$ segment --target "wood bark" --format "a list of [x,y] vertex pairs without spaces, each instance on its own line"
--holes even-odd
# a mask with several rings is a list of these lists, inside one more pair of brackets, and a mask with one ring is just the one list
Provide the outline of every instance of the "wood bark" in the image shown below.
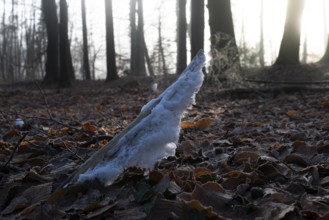
[[204,0],[191,0],[191,60],[195,56],[200,49],[204,49]]
[[137,50],[138,46],[137,39],[137,32],[136,19],[136,15],[137,9],[136,11],[137,4],[137,0],[130,0],[130,29],[131,45],[130,64],[130,75],[136,75],[137,65]]
[[81,7],[82,21],[83,47],[83,69],[84,77],[86,80],[90,80],[91,79],[91,75],[89,62],[89,58],[88,39],[87,27],[86,16],[86,11],[85,0],[81,0]]
[[144,37],[144,27],[143,8],[143,0],[139,0],[137,1],[138,5],[138,12],[137,10],[138,17],[137,36],[137,40],[136,40],[138,45],[137,46],[137,62],[136,75],[141,76],[146,76],[145,56],[145,48],[143,45],[145,40]]
[[259,58],[260,66],[263,67],[265,66],[264,55],[264,0],[261,0],[260,15],[260,39],[259,54]]
[[71,55],[70,49],[70,45],[68,37],[68,9],[66,0],[60,0],[60,17],[59,34],[60,56],[60,78],[59,83],[61,87],[70,87],[72,82],[74,79],[74,72]]
[[221,32],[229,35],[234,38],[235,38],[234,28],[232,15],[231,6],[231,1],[229,0],[208,0],[208,5],[207,5],[209,13],[209,20],[210,32],[211,36],[215,35],[217,32]]
[[107,74],[106,81],[111,81],[119,78],[117,72],[116,60],[115,51],[114,35],[113,18],[112,0],[105,0],[105,4],[106,24],[106,45],[107,65]]
[[59,48],[58,44],[59,44],[58,26],[57,9],[55,0],[42,0],[42,7],[43,15],[47,33],[47,41],[48,39],[47,46],[46,67],[46,71],[43,83],[47,84],[51,84],[57,82],[59,78]]
[[187,29],[186,12],[186,0],[177,0],[177,59],[176,72],[179,73],[183,72],[186,67],[187,63],[187,59],[186,38]]
[[300,46],[301,22],[301,18],[304,6],[304,0],[289,0],[288,2],[286,16],[284,31],[281,43],[278,57],[274,64],[275,65],[296,65],[300,64],[299,57]]

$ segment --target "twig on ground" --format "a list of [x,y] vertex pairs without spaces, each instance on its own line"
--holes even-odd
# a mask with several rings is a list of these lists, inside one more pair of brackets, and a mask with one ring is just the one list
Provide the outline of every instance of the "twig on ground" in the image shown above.
[[5,167],[9,164],[18,148],[21,143],[29,133],[30,132],[27,132],[23,134],[23,135],[17,143],[14,148],[9,158],[5,164],[4,163],[4,167]]
[[35,83],[38,88],[40,92],[43,97],[46,107],[46,110],[50,118],[53,119],[53,118],[49,109],[49,107],[46,95],[45,94],[39,84],[35,82]]
[[80,160],[83,162],[85,162],[85,160],[76,153],[71,150],[70,147],[67,146],[65,142],[64,143],[65,148],[69,151]]

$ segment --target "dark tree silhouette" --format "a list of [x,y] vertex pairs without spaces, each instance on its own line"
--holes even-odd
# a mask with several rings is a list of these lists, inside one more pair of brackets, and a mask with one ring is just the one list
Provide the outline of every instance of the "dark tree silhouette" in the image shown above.
[[114,35],[113,18],[112,0],[105,0],[106,28],[106,45],[107,65],[107,72],[106,81],[111,81],[119,78],[117,72],[116,62],[115,51]]
[[211,37],[212,36],[219,32],[227,34],[234,38],[235,38],[233,22],[232,14],[231,9],[231,4],[230,0],[208,0],[208,5],[207,5],[209,13],[209,24]]
[[91,78],[90,67],[89,63],[89,59],[88,40],[87,28],[86,19],[86,11],[85,0],[81,0],[81,6],[82,22],[83,40],[83,70],[84,76],[86,80],[90,80]]
[[281,43],[278,57],[274,64],[275,65],[293,65],[300,64],[299,57],[300,40],[301,18],[304,6],[304,0],[289,0],[288,2],[286,16],[284,31]]
[[259,54],[259,58],[260,64],[263,68],[265,66],[264,53],[264,0],[261,0],[260,13],[260,39]]
[[60,57],[60,78],[59,82],[60,86],[64,87],[68,87],[71,86],[72,81],[75,79],[73,66],[72,61],[68,36],[68,11],[67,4],[66,0],[60,0],[60,16],[59,35]]
[[137,46],[137,62],[136,75],[144,76],[146,75],[145,56],[145,48],[146,44],[143,43],[145,42],[144,35],[144,27],[143,8],[143,0],[138,0],[138,12],[137,10],[138,17],[137,36],[137,40],[136,40],[138,45]]
[[192,0],[191,3],[191,60],[195,56],[200,49],[204,49],[204,0]]
[[231,87],[237,80],[238,82],[240,77],[238,74],[240,71],[240,63],[238,49],[236,44],[231,7],[231,0],[208,0],[209,22],[211,37],[211,52],[212,58],[210,68],[209,79],[215,83],[219,82],[222,86],[227,87]]
[[[144,35],[144,29],[143,6],[143,1],[141,0],[130,0],[130,21],[131,47],[130,70],[130,74],[135,76],[140,75],[138,76],[142,76],[146,75],[146,71],[145,60],[149,56],[145,53],[147,52],[145,40]],[[137,16],[137,26],[136,23],[136,14]]]
[[130,65],[130,74],[132,75],[136,75],[137,63],[137,50],[138,46],[137,42],[137,38],[136,19],[136,14],[137,0],[130,0],[130,28],[131,46]]
[[176,67],[177,69],[177,73],[181,73],[186,67],[187,59],[186,38],[187,29],[186,12],[186,0],[177,0],[177,63]]
[[58,22],[56,4],[55,0],[42,0],[42,8],[44,20],[46,26],[48,43],[47,44],[46,68],[46,73],[44,78],[43,83],[47,84],[51,84],[57,82],[59,78],[59,49],[58,44],[59,40],[58,35]]

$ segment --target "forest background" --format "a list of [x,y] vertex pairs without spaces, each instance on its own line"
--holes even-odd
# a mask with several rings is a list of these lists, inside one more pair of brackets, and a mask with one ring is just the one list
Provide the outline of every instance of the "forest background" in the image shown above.
[[[121,77],[129,75],[160,75],[170,73],[179,73],[183,68],[178,68],[179,64],[184,68],[192,53],[190,43],[194,35],[198,38],[203,34],[200,45],[196,45],[199,49],[204,48],[210,59],[210,44],[209,12],[207,8],[207,1],[201,1],[196,4],[203,5],[198,11],[193,11],[193,3],[183,0],[184,8],[180,9],[179,1],[174,0],[166,1],[161,0],[157,1],[144,0],[139,3],[135,1],[99,1],[71,0],[61,2],[67,4],[68,21],[67,34],[71,56],[72,70],[76,79],[105,79],[108,71],[106,66],[106,15],[108,13],[113,23],[113,39],[115,58],[111,61],[115,66],[110,70],[113,74]],[[46,76],[47,48],[47,30],[43,13],[42,1],[32,0],[28,1],[12,0],[2,0],[2,15],[0,27],[1,81],[11,82],[24,80],[39,79],[46,81],[57,82],[53,79],[47,80]],[[280,44],[284,30],[287,4],[287,0],[273,1],[260,0],[249,2],[232,0],[228,1],[230,6],[224,10],[232,11],[231,16],[233,20],[234,34],[233,38],[238,48],[241,67],[245,68],[270,66],[275,62],[279,52]],[[327,13],[329,5],[325,0],[313,1],[305,0],[303,9],[300,20],[300,41],[298,42],[300,59],[301,63],[310,63],[317,62],[323,55],[326,48],[328,33]],[[138,29],[138,13],[141,7],[141,30],[145,39],[147,53],[143,65],[148,68],[134,71],[133,62],[133,29]],[[60,1],[51,5],[58,14],[57,23],[60,23]],[[105,11],[105,2],[111,2],[111,13]],[[193,28],[193,17],[200,20],[194,22],[199,28]],[[186,36],[184,43],[179,38],[179,34]],[[178,53],[179,47],[183,48],[183,55]],[[183,27],[178,22],[182,22],[187,25]],[[85,15],[85,25],[81,15]],[[180,13],[185,18],[179,17]],[[136,27],[131,27],[134,22]]]

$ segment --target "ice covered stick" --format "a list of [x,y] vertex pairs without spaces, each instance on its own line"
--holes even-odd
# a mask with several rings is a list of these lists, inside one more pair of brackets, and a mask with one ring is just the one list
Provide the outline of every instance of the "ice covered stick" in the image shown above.
[[203,82],[204,77],[202,71],[205,61],[205,56],[203,51],[199,51],[189,65],[175,82],[156,98],[152,100],[143,107],[138,117],[124,130],[101,149],[96,152],[71,175],[63,185],[64,186],[71,183],[78,183],[97,178],[106,185],[111,184],[125,168],[136,166],[143,168],[151,169],[158,160],[174,155],[179,137],[180,126],[183,113],[188,108],[195,102],[195,95],[199,90]]

